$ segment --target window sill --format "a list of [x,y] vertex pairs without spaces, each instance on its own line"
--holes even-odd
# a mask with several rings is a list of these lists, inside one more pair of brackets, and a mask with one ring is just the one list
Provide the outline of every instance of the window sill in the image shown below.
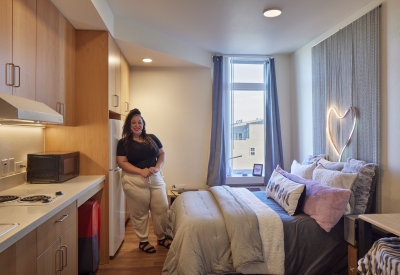
[[250,175],[246,176],[244,176],[241,174],[232,174],[231,176],[227,176],[226,178],[226,182],[225,184],[234,186],[235,185],[264,185],[264,177]]

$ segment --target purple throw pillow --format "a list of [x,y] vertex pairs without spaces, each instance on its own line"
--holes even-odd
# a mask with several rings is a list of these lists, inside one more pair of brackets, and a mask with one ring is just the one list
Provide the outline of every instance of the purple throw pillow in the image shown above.
[[349,201],[351,190],[332,187],[310,180],[305,179],[289,173],[278,166],[275,170],[287,178],[295,182],[306,185],[306,193],[302,210],[306,214],[312,218],[328,233],[337,223],[343,215],[347,204]]

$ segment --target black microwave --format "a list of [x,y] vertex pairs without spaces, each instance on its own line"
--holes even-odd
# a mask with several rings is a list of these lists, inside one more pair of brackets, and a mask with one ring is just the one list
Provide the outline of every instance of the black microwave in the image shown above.
[[27,155],[27,181],[31,183],[59,183],[64,182],[79,175],[80,159],[80,154],[77,150],[76,152],[53,152],[30,154]]

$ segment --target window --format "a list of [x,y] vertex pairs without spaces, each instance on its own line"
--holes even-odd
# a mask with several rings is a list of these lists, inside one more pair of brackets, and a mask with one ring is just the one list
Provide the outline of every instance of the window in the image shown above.
[[[265,102],[265,60],[260,60],[231,58],[230,69],[231,84],[228,107],[230,121],[229,134],[228,149],[229,167],[232,174],[246,174],[251,175],[254,163],[264,164],[264,144],[265,128],[264,124]],[[258,154],[256,154],[255,148],[258,148]]]

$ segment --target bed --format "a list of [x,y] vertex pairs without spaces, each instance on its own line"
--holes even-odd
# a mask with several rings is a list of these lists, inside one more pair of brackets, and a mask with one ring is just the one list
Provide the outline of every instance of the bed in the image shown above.
[[[233,188],[226,186],[215,186],[206,191],[185,192],[175,199],[168,212],[167,221],[167,232],[174,240],[167,255],[163,269],[163,274],[203,275],[208,274],[318,274],[347,274],[347,244],[344,238],[344,227],[343,214],[352,192],[346,189],[322,186],[318,183],[286,172],[277,168],[269,181],[282,184],[275,177],[282,177],[286,180],[303,184],[305,189],[296,196],[293,191],[289,196],[281,191],[271,195],[271,190],[277,187],[269,183],[266,191],[251,192],[245,188]],[[320,212],[326,205],[341,201],[333,222],[331,212]],[[287,205],[294,196],[297,203],[290,212]]]

